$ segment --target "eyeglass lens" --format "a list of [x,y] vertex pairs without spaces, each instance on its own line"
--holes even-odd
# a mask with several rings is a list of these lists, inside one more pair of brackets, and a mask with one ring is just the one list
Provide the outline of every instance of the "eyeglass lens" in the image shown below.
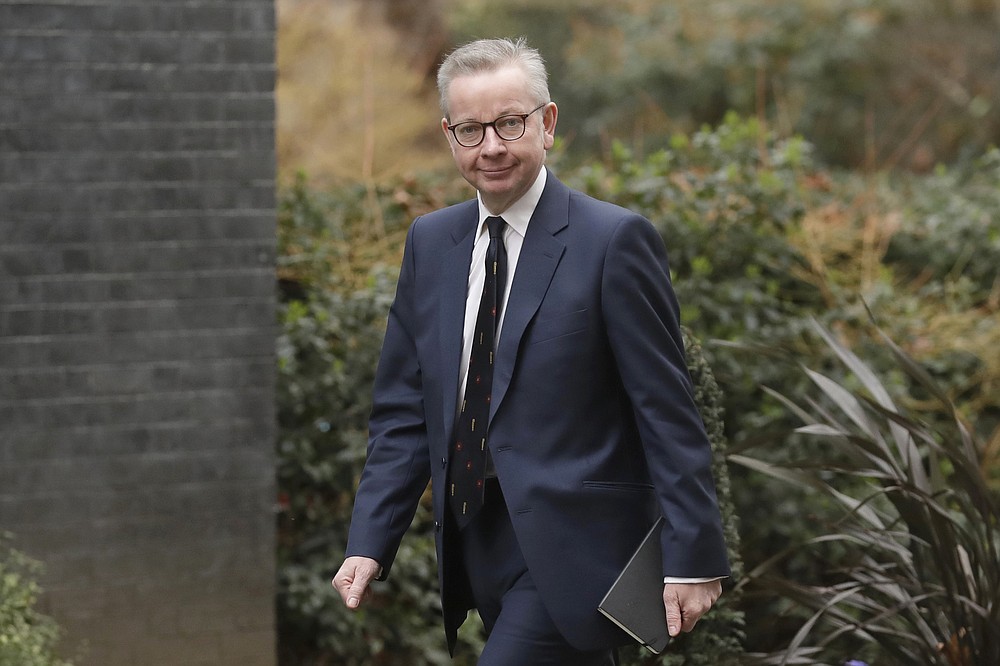
[[492,126],[500,138],[509,141],[519,139],[525,132],[525,120],[519,115],[502,116],[491,123],[468,122],[459,124],[454,127],[454,133],[459,143],[468,147],[478,145],[484,138],[486,126]]

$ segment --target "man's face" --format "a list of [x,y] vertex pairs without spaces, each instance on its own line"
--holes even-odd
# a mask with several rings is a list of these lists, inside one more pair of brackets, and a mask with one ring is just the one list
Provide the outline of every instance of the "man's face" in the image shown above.
[[[517,140],[507,141],[499,138],[492,127],[486,128],[483,142],[473,147],[460,146],[448,129],[449,119],[442,119],[442,128],[449,141],[455,162],[462,176],[479,191],[484,203],[491,213],[501,214],[530,188],[543,165],[546,151],[553,146],[557,109],[553,102],[526,118],[524,135]],[[538,105],[529,93],[525,74],[519,67],[511,66],[500,70],[459,77],[453,80],[449,89],[450,124],[472,121],[487,123],[507,114],[526,114]]]

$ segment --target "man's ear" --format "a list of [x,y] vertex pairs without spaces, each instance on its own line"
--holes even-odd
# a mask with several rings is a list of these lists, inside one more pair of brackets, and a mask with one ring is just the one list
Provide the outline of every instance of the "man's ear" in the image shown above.
[[554,144],[555,130],[557,122],[558,112],[557,106],[554,102],[550,102],[543,111],[543,126],[544,148],[548,151]]
[[453,142],[453,136],[448,128],[449,123],[447,118],[442,118],[441,123],[442,132],[445,136],[451,150],[454,155],[455,150],[455,146]]

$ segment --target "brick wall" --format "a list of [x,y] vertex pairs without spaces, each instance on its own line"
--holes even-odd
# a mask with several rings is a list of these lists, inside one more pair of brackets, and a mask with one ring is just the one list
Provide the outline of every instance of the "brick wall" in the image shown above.
[[15,546],[45,563],[43,608],[66,628],[69,650],[84,649],[79,664],[155,666],[159,664],[274,665],[273,442],[274,292],[274,0],[64,0],[49,2],[0,1],[0,529],[15,534]]

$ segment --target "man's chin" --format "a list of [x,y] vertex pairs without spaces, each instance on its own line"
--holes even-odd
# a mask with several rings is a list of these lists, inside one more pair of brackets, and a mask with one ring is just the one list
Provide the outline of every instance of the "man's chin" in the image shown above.
[[494,197],[503,198],[509,195],[514,188],[515,185],[512,179],[499,177],[485,178],[480,177],[478,181],[477,188],[482,194]]

